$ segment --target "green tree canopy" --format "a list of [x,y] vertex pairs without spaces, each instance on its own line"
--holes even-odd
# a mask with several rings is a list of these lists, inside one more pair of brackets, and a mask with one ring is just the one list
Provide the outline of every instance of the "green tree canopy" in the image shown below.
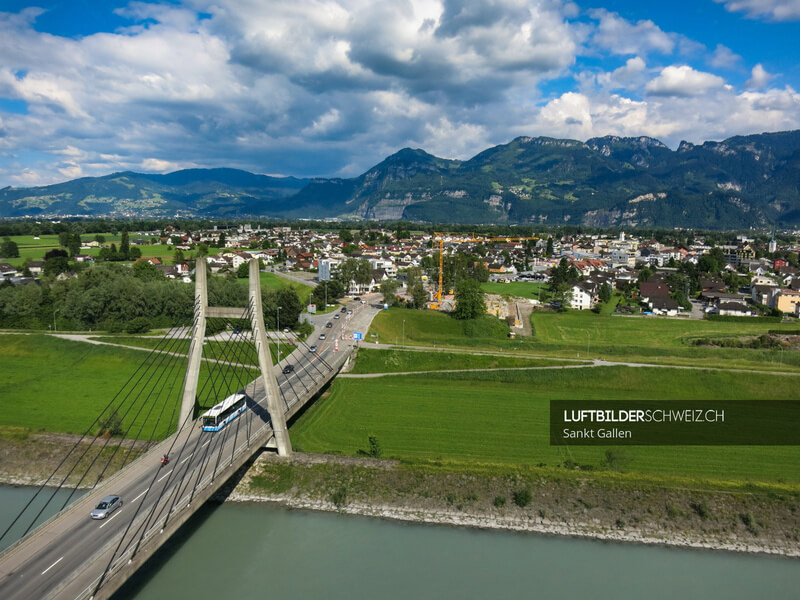
[[0,255],[4,258],[15,258],[19,257],[19,251],[17,243],[10,239],[7,235],[3,240],[2,244],[0,244]]
[[486,305],[484,300],[484,296],[479,283],[472,279],[463,279],[456,284],[456,292],[455,294],[456,306],[453,316],[457,319],[474,319],[486,314]]

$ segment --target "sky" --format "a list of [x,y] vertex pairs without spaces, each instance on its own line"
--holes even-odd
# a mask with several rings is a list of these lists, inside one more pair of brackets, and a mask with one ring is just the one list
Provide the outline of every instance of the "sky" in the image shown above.
[[665,3],[634,0],[181,0],[158,2],[105,0],[1,0],[0,5],[0,186],[28,187],[127,170],[163,173],[185,168],[233,167],[270,175],[353,177],[404,147],[421,148],[440,157],[468,159],[484,149],[523,136],[548,136],[581,140],[607,135],[655,137],[674,149],[683,139],[694,143],[768,131],[800,130],[800,0],[673,0]]

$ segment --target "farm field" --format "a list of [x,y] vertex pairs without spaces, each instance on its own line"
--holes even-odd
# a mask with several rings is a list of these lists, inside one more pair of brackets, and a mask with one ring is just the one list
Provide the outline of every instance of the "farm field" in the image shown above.
[[[556,468],[568,461],[593,471],[610,471],[604,447],[550,447],[549,442],[549,399],[796,399],[797,377],[653,368],[599,367],[558,371],[500,371],[489,373],[387,376],[375,379],[340,379],[335,382],[329,395],[316,403],[290,427],[293,443],[301,451],[353,455],[368,448],[368,435],[377,436],[384,456],[413,462],[456,463]],[[689,477],[699,480],[768,482],[800,486],[800,447],[786,446],[724,446],[706,447],[672,446],[668,447],[613,447],[620,466],[624,472],[647,477]]]
[[[42,235],[39,239],[35,239],[31,236],[10,236],[10,239],[18,244],[20,258],[2,258],[2,262],[7,262],[14,266],[22,266],[26,259],[35,260],[43,260],[45,254],[50,250],[60,248],[59,244],[58,235]],[[147,258],[158,257],[165,264],[173,264],[174,247],[163,244],[147,245],[135,246],[141,250],[143,257]],[[101,234],[105,239],[105,244],[115,244],[119,247],[121,236],[107,233]],[[86,248],[81,250],[81,253],[97,257],[101,248]],[[93,241],[96,234],[83,234],[81,237],[84,242]],[[209,254],[216,254],[220,249],[209,246]],[[136,238],[135,234],[131,234],[131,239]]]
[[[4,409],[0,417],[0,436],[3,429],[83,434],[112,400],[122,401],[131,388],[128,382],[136,382],[144,370],[137,371],[147,354],[138,350],[96,345],[66,340],[38,334],[26,335],[0,335],[0,356],[4,369],[4,377],[0,389]],[[123,418],[122,427],[127,427],[138,414],[132,435],[140,439],[148,439],[152,434],[156,440],[165,437],[169,428],[173,428],[177,418],[171,407],[163,411],[146,408],[139,411],[141,402]],[[185,359],[178,357],[150,370],[146,378],[159,390],[160,398],[174,400],[174,406],[179,405],[181,387],[185,370]],[[221,378],[209,379],[207,369],[202,368],[199,383],[201,405],[213,405],[225,391],[221,387]],[[237,378],[247,381],[246,370],[229,368],[227,372],[228,381]]]
[[[273,273],[260,271],[260,280],[262,287],[276,290],[288,287],[293,289],[297,292],[301,302],[306,303],[310,294],[313,289],[312,287],[298,282],[281,277]],[[236,280],[245,286],[248,286],[248,278],[244,278]]]
[[[224,345],[212,341],[205,344],[203,352],[204,358],[227,360],[242,364],[257,365],[257,357],[253,342],[225,342]],[[89,339],[132,347],[153,349],[157,348],[167,351],[188,355],[190,340],[186,339],[173,340],[166,342],[156,336],[97,336]],[[277,356],[277,346],[269,343],[271,355],[274,361]],[[281,343],[281,350],[282,356],[286,355],[286,349],[289,344]]]
[[486,317],[481,326],[468,333],[464,323],[436,311],[416,311],[398,308],[381,311],[373,321],[368,334],[378,334],[381,340],[391,342],[402,338],[404,328],[406,346],[459,347],[465,348],[480,347],[513,352],[568,358],[587,358],[600,358],[619,361],[726,368],[744,368],[779,371],[800,369],[800,352],[787,350],[700,347],[692,345],[693,340],[704,337],[757,336],[773,330],[800,335],[800,323],[781,323],[758,321],[719,321],[615,316],[607,313],[598,315],[590,311],[548,312],[534,312],[532,316],[533,336],[508,339],[506,326],[497,319]]
[[547,297],[547,285],[541,283],[535,282],[513,281],[508,283],[490,282],[485,282],[481,284],[481,289],[485,292],[491,294],[508,295],[532,299],[541,297],[543,299]]
[[443,352],[419,352],[404,350],[386,350],[363,347],[358,350],[358,357],[351,373],[379,373],[465,369],[493,369],[531,367],[540,367],[557,365],[576,364],[575,361],[527,358],[523,357]]

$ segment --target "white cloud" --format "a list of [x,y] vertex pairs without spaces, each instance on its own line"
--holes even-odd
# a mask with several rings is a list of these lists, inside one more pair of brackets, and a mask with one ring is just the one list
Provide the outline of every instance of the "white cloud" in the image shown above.
[[646,71],[646,62],[640,57],[636,56],[627,60],[624,65],[609,73],[602,73],[597,78],[599,84],[605,87],[613,88],[624,88],[628,89],[641,87]]
[[762,64],[758,62],[752,69],[751,74],[751,78],[746,81],[745,84],[745,89],[762,89],[776,76],[769,73],[764,69]]
[[[302,175],[357,175],[403,146],[421,147],[440,156],[464,158],[518,135],[546,134],[580,139],[602,134],[674,136],[689,134],[709,137],[734,128],[720,123],[711,110],[723,106],[738,118],[739,134],[750,121],[761,132],[770,122],[798,128],[796,94],[790,89],[770,90],[767,72],[754,70],[750,81],[756,90],[738,96],[718,75],[683,66],[664,66],[664,58],[685,51],[715,68],[735,67],[739,57],[723,45],[700,56],[697,43],[646,20],[630,22],[606,10],[593,10],[585,20],[575,4],[552,0],[185,0],[168,6],[137,1],[115,12],[131,24],[115,32],[68,38],[38,32],[32,27],[41,11],[29,9],[18,15],[0,14],[0,97],[25,101],[26,113],[0,112],[0,185],[22,182],[51,183],[78,172],[87,177],[127,169],[160,172],[186,167],[231,166],[255,171]],[[618,68],[608,71],[577,67],[585,54],[598,64],[613,56]],[[543,97],[543,90],[560,89],[557,97]],[[692,112],[680,120],[676,106]]]
[[753,18],[763,17],[771,21],[789,21],[800,20],[800,0],[713,0],[718,3],[724,3],[726,9],[731,12],[744,12],[748,17]]
[[140,168],[148,172],[168,172],[177,170],[181,168],[180,163],[151,157],[143,160],[140,164]]
[[669,66],[663,69],[656,78],[647,83],[646,89],[650,94],[662,96],[694,96],[704,94],[710,90],[723,87],[724,82],[722,78],[712,74],[695,70],[688,66]]
[[662,31],[652,20],[640,20],[634,24],[616,14],[603,9],[590,10],[590,15],[599,22],[596,32],[593,37],[594,43],[616,54],[624,54],[644,55],[650,52],[657,52],[663,54],[670,54],[674,51],[676,43],[675,36]]
[[641,101],[599,91],[593,94],[568,92],[546,104],[539,113],[527,121],[519,133],[551,135],[584,140],[593,137],[611,134],[623,136],[647,135],[661,140],[674,148],[683,139],[696,143],[712,139],[722,139],[735,135],[764,131],[777,131],[793,129],[800,120],[800,95],[791,88],[761,92],[747,92],[737,93],[724,86],[712,90],[706,95],[663,97],[657,96]]
[[718,43],[709,61],[711,66],[717,68],[731,68],[737,65],[740,61],[742,57],[734,53],[730,48]]

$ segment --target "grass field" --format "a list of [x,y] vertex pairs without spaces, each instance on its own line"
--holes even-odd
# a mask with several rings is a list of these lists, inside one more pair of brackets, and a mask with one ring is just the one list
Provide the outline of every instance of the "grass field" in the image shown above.
[[597,315],[590,311],[534,312],[532,318],[534,336],[507,339],[505,326],[478,329],[473,336],[467,335],[464,323],[437,311],[420,311],[397,308],[381,311],[370,326],[369,335],[377,333],[380,340],[391,342],[402,339],[404,329],[406,346],[479,347],[569,358],[587,358],[600,358],[621,361],[697,366],[744,368],[779,371],[800,369],[800,352],[769,349],[711,348],[691,345],[694,338],[757,335],[773,330],[800,334],[800,323],[731,322],[645,317],[614,316],[607,312]]
[[[218,343],[213,341],[204,345],[203,358],[218,359],[244,364],[258,365],[254,344],[250,342],[228,342]],[[97,336],[90,339],[139,348],[145,348],[152,349],[157,348],[188,355],[190,340],[186,339],[170,341],[166,342],[156,336]],[[293,345],[282,343],[281,348],[282,357],[286,355],[287,349],[294,350]],[[277,357],[277,345],[269,344],[273,362]]]
[[[130,409],[123,420],[123,428],[135,422],[130,436],[146,439],[155,431],[155,439],[164,437],[169,426],[174,427],[177,418],[171,411],[180,403],[180,393],[186,362],[178,357],[152,369],[145,378],[139,378],[145,370],[136,371],[148,354],[141,351],[69,341],[44,335],[0,335],[0,353],[4,375],[0,390],[3,410],[0,414],[0,427],[63,433],[83,434],[114,397],[120,402],[128,396]],[[199,387],[203,405],[211,404],[228,394],[226,385],[238,378],[247,382],[247,373],[240,369],[227,369],[211,379],[205,366],[201,371]],[[151,385],[161,400],[168,403],[166,410],[145,408],[144,401],[135,406],[132,399],[143,389],[137,386]]]
[[481,283],[481,289],[485,292],[491,294],[508,295],[532,299],[539,298],[545,299],[546,295],[547,285],[536,282],[531,282],[515,281],[507,283],[487,282]]
[[[11,236],[11,240],[17,243],[20,255],[18,258],[3,258],[2,261],[20,267],[26,259],[35,260],[43,260],[45,254],[50,250],[60,248],[58,235],[42,235],[39,239],[35,239],[31,236]],[[140,249],[143,257],[147,258],[158,257],[165,264],[173,264],[174,247],[163,244],[135,246]],[[105,245],[116,244],[118,249],[122,236],[105,233]],[[96,257],[100,253],[100,248],[83,248],[80,253]],[[96,234],[83,234],[81,237],[84,242],[93,241]],[[213,247],[209,247],[209,254],[216,254],[220,249]],[[131,234],[131,238],[138,237]],[[184,251],[185,255],[190,254]]]
[[[279,276],[270,272],[260,272],[260,279],[262,287],[276,290],[288,287],[293,289],[297,292],[300,299],[304,304],[308,302],[308,298],[314,287],[291,280]],[[247,278],[237,279],[243,285],[247,286],[249,282]]]
[[533,359],[521,357],[443,352],[420,352],[401,350],[385,350],[363,347],[358,350],[358,356],[351,373],[382,373],[463,369],[470,369],[538,367],[568,364],[575,364],[574,362],[546,359]]
[[[667,369],[602,367],[559,371],[518,371],[430,376],[389,376],[376,379],[349,379],[336,381],[329,396],[319,401],[290,428],[294,446],[308,452],[339,453],[351,455],[368,448],[368,435],[376,435],[385,456],[412,461],[445,461],[555,467],[568,460],[595,469],[604,470],[605,447],[550,447],[549,442],[549,399],[797,399],[797,377]],[[645,475],[693,477],[699,479],[800,483],[800,447],[677,446],[673,447],[615,447],[626,472]]]
[[492,328],[485,328],[476,333],[482,334],[470,338],[465,332],[463,322],[452,318],[446,314],[430,310],[411,310],[400,308],[392,308],[379,312],[371,324],[368,334],[370,336],[377,334],[379,339],[388,343],[405,341],[405,345],[440,346],[467,346],[512,347],[507,338],[507,327],[496,319],[492,319],[499,326]]

